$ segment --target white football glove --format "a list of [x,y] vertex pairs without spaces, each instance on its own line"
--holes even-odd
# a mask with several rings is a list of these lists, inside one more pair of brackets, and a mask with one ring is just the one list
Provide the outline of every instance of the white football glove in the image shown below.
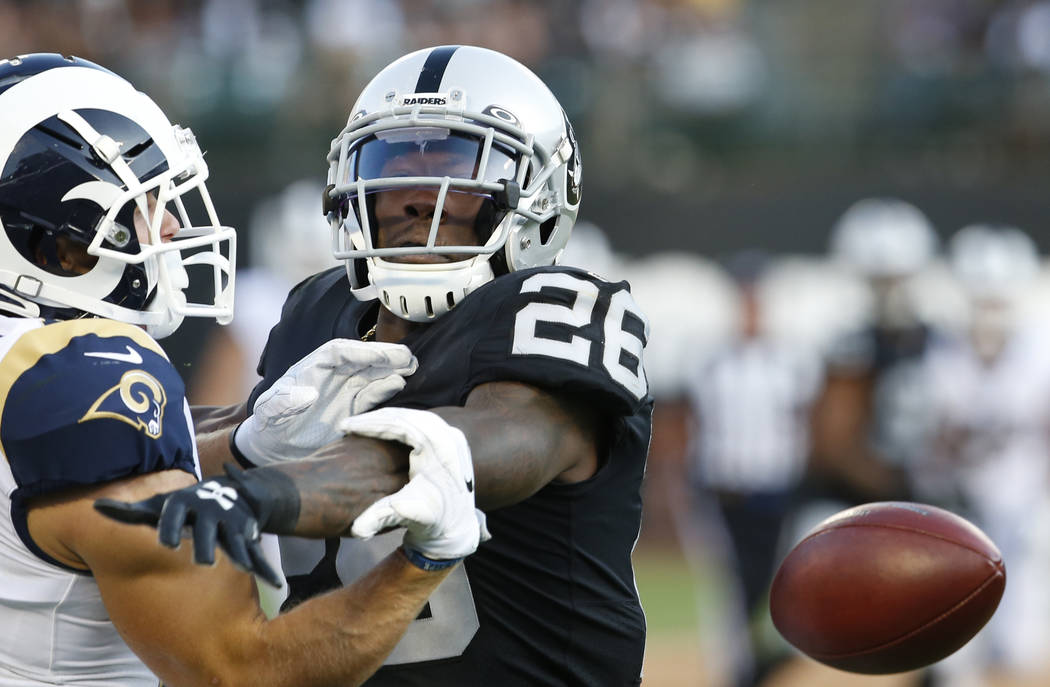
[[399,344],[364,342],[347,339],[333,339],[323,344],[295,364],[256,400],[253,414],[236,429],[234,437],[236,448],[256,466],[302,459],[321,447],[343,436],[338,423],[348,416],[367,411],[398,393],[406,384],[405,377],[415,372],[418,363],[409,349]]
[[463,433],[432,412],[402,408],[385,408],[342,420],[340,427],[345,433],[398,441],[411,447],[408,484],[396,493],[381,499],[364,511],[353,523],[352,535],[365,540],[390,527],[405,527],[404,548],[436,561],[456,560],[473,553],[481,542],[491,538],[486,526],[484,513],[474,507],[474,476],[470,448]]

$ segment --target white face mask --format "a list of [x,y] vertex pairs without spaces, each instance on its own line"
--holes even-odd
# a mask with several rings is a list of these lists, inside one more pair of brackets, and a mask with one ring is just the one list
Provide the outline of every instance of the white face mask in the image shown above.
[[146,259],[144,264],[150,289],[157,289],[155,294],[146,310],[148,312],[167,312],[164,324],[147,325],[146,331],[156,339],[164,338],[178,329],[184,319],[187,300],[184,289],[188,287],[189,280],[180,251],[174,250]]

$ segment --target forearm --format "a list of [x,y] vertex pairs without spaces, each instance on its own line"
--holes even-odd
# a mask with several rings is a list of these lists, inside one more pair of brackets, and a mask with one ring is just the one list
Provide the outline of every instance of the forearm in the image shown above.
[[279,472],[290,478],[298,494],[299,502],[299,516],[294,526],[280,529],[267,529],[276,533],[318,538],[348,535],[355,518],[374,502],[401,489],[408,481],[408,447],[400,443],[361,437],[348,436],[317,451],[307,460],[273,465],[255,469],[249,472],[272,471]]
[[207,477],[223,474],[222,464],[235,460],[229,449],[229,435],[247,416],[247,404],[244,403],[232,406],[191,406],[199,458],[203,476]]
[[268,621],[257,605],[255,587],[251,577],[234,569],[227,558],[220,556],[212,567],[193,564],[193,546],[184,545],[177,551],[157,546],[152,529],[125,525],[100,516],[91,505],[99,497],[138,498],[161,489],[185,486],[193,478],[182,471],[171,470],[122,480],[33,504],[33,533],[43,541],[57,541],[77,556],[68,563],[90,567],[110,618],[128,644],[164,683],[173,687],[213,685],[249,685],[267,687],[307,687],[359,684],[375,671],[434,590],[454,567],[428,573],[411,564],[398,550],[354,583],[310,600],[286,614]]
[[[108,607],[117,595],[137,601],[116,607],[125,638],[147,664],[170,687],[193,687],[209,685],[251,685],[259,687],[321,687],[331,685],[359,685],[376,671],[430,596],[455,567],[427,573],[411,564],[398,549],[352,584],[308,600],[287,613],[268,621],[256,604],[251,580],[221,560],[214,569],[190,564],[188,550],[165,554],[170,559],[179,555],[190,566],[184,574],[169,577],[150,574],[132,576],[114,592],[110,584]],[[177,620],[184,631],[176,637],[170,637],[171,622],[144,621],[144,617]]]
[[265,654],[258,657],[246,657],[246,669],[257,675],[269,675],[269,678],[252,679],[251,684],[308,686],[329,684],[358,685],[375,672],[423,607],[430,595],[454,568],[433,572],[425,572],[414,566],[397,550],[352,585],[309,600],[263,626]]
[[[477,506],[486,511],[520,502],[552,481],[579,481],[592,475],[597,466],[599,449],[595,442],[597,415],[573,403],[527,385],[512,383],[492,383],[476,388],[465,407],[438,407],[431,410],[452,426],[462,431],[470,447],[476,483],[475,494]],[[289,477],[299,497],[299,516],[294,526],[266,531],[310,537],[327,537],[347,534],[355,518],[368,506],[384,496],[392,494],[407,483],[408,447],[398,442],[348,436],[313,453],[308,460],[253,469],[278,471]]]
[[476,482],[476,501],[479,508],[486,511],[514,504],[527,498],[556,478],[567,463],[558,457],[575,454],[579,450],[571,433],[561,432],[545,424],[536,425],[526,421],[506,421],[498,407],[482,411],[453,407],[433,409],[449,424],[463,432],[471,448]]
[[597,439],[599,425],[606,419],[595,410],[571,399],[555,396],[543,390],[520,383],[496,382],[477,387],[471,394],[465,407],[445,407],[432,410],[465,434],[471,449],[476,481],[476,501],[479,508],[486,511],[518,503],[552,482],[571,483],[590,478],[598,468],[601,448]]
[[213,432],[234,426],[247,417],[247,402],[238,404],[226,406],[191,406],[190,411],[193,419],[195,431],[199,434]]

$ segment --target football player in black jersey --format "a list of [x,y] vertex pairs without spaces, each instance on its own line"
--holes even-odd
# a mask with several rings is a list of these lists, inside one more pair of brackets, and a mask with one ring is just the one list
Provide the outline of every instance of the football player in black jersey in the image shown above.
[[[155,339],[174,332],[185,316],[232,317],[234,230],[220,225],[205,185],[209,170],[191,131],[171,124],[153,101],[117,75],[90,62],[54,54],[32,54],[0,62],[0,528],[0,685],[70,684],[135,686],[224,684],[297,686],[360,682],[378,667],[433,590],[454,568],[430,572],[409,558],[468,554],[480,534],[472,498],[455,467],[409,483],[409,495],[423,492],[444,507],[439,524],[432,511],[409,515],[409,554],[393,554],[358,584],[333,592],[270,622],[261,613],[252,579],[222,558],[212,569],[194,565],[189,547],[178,553],[156,546],[152,530],[115,523],[95,511],[96,499],[143,499],[156,492],[188,486],[198,501],[224,514],[224,523],[242,525],[222,533],[235,555],[249,557],[257,512],[246,505],[252,491],[237,493],[209,480],[199,485],[200,470],[182,380]],[[187,303],[191,274],[209,291],[206,298]],[[215,561],[212,546],[197,549],[201,562]],[[269,518],[288,518],[291,500]],[[207,526],[207,510],[201,510],[194,524]],[[385,525],[400,518],[377,512]]]
[[355,519],[371,502],[404,484],[406,459],[433,452],[451,429],[463,433],[473,459],[478,506],[486,511],[492,536],[440,588],[370,685],[637,685],[640,681],[646,627],[630,560],[642,516],[640,490],[649,440],[652,404],[641,360],[649,329],[625,282],[611,282],[582,270],[556,266],[579,210],[581,167],[576,139],[559,103],[534,73],[500,53],[473,47],[445,46],[411,53],[387,66],[365,88],[331,151],[323,206],[333,227],[335,254],[347,265],[310,277],[291,291],[259,363],[262,379],[246,405],[255,412],[241,423],[244,407],[197,415],[202,454],[219,462],[233,454],[247,468],[244,479],[279,471],[294,480],[302,506],[294,527],[263,529],[327,539],[324,543],[282,538],[283,566],[290,583],[289,605],[345,582],[368,553],[338,535],[376,533]]

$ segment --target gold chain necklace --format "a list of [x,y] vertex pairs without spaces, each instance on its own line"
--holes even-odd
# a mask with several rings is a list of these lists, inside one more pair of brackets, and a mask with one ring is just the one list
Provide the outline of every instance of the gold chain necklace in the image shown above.
[[375,337],[377,326],[377,324],[371,327],[362,337],[361,335],[361,341],[366,342],[373,341]]

